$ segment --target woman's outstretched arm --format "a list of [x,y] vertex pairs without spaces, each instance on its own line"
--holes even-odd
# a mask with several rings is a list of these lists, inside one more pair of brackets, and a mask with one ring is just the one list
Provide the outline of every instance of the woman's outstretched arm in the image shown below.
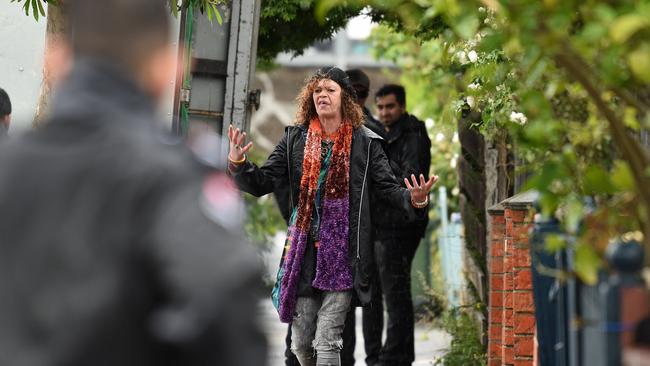
[[287,158],[286,154],[287,134],[285,134],[263,165],[259,167],[247,159],[246,154],[253,146],[252,142],[245,144],[246,137],[246,133],[234,128],[230,126],[228,135],[230,143],[230,149],[228,157],[229,161],[229,172],[235,181],[240,190],[259,197],[272,192],[275,188],[274,181],[281,178],[286,179],[287,172]]

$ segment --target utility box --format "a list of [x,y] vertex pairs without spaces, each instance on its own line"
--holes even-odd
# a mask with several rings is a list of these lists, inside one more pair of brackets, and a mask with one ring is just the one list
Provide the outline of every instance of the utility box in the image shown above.
[[248,132],[251,111],[259,105],[259,90],[249,90],[255,68],[260,6],[260,0],[234,0],[218,7],[223,21],[220,25],[216,18],[210,19],[196,9],[189,9],[182,12],[181,17],[179,41],[180,41],[183,66],[182,80],[178,80],[174,102],[174,121],[171,127],[176,134],[187,136],[192,134],[194,129],[210,129],[225,135],[230,123]]

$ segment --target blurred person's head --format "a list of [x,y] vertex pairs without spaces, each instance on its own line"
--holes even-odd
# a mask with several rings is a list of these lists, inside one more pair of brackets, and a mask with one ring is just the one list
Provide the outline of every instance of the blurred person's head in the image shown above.
[[388,84],[381,87],[375,94],[375,102],[380,122],[385,126],[389,128],[396,122],[397,122],[406,111],[405,89],[400,85],[392,84]]
[[347,74],[340,69],[335,67],[323,67],[308,79],[297,97],[298,111],[296,117],[296,124],[307,124],[316,117],[323,118],[341,117],[341,120],[348,121],[356,128],[362,125],[364,120],[363,113],[360,106],[357,104],[355,91]]
[[139,83],[142,88],[157,99],[163,94],[169,81],[173,77],[176,63],[176,54],[169,43],[170,33],[170,17],[166,0],[67,0],[69,33],[69,43],[74,59],[94,59],[117,67],[128,74]]
[[366,101],[369,94],[370,85],[370,81],[367,75],[362,70],[358,69],[351,69],[346,71],[346,73],[350,79],[352,85],[355,90],[357,98],[357,102],[361,107],[365,106]]
[[4,89],[0,88],[0,124],[6,131],[9,127],[11,120],[12,107],[10,99],[8,95]]

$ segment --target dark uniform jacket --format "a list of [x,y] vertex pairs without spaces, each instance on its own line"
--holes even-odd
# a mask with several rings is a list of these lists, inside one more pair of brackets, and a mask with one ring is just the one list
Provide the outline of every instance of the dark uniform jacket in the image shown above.
[[385,134],[385,131],[380,121],[376,120],[372,115],[368,109],[364,106],[362,109],[365,117],[364,125],[372,131],[374,132],[381,137],[384,138]]
[[[409,192],[398,184],[391,170],[380,142],[380,137],[365,127],[361,127],[353,130],[350,164],[349,262],[353,271],[355,292],[362,305],[369,304],[371,292],[370,280],[374,270],[374,257],[371,240],[370,196],[377,197],[386,201],[392,208],[393,212],[402,216],[404,220],[413,220],[425,214],[427,209],[416,210],[411,205]],[[289,204],[292,209],[283,211],[290,212],[297,206],[298,202],[307,127],[302,125],[287,127],[285,134],[262,167],[258,167],[254,164],[248,161],[233,174],[237,185],[244,191],[257,197],[276,191],[279,181],[289,185]]]
[[[430,152],[431,144],[424,123],[413,116],[405,113],[392,127],[390,131],[384,133],[384,148],[393,172],[399,181],[404,186],[403,179],[408,178],[413,174],[418,178],[421,173],[428,179],[431,157]],[[372,208],[375,222],[374,231],[377,238],[382,238],[387,236],[408,235],[422,237],[428,221],[426,214],[421,219],[413,221],[405,221],[400,213],[396,212],[383,202],[378,201]]]
[[[0,153],[0,365],[23,366],[152,365],[265,365],[266,343],[255,322],[259,268],[254,250],[244,241],[238,220],[225,219],[224,211],[236,213],[240,206],[235,185],[219,187],[219,173],[202,168],[176,146],[166,145],[154,133],[154,107],[151,100],[136,85],[109,66],[93,61],[78,60],[68,80],[55,96],[51,120],[43,128],[2,144]],[[221,192],[223,204],[205,195],[206,189]]]

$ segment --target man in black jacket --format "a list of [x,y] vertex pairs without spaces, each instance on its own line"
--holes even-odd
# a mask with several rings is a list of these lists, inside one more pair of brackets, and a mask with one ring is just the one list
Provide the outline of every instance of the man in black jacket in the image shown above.
[[266,342],[256,323],[260,267],[253,248],[244,241],[240,224],[242,208],[236,189],[225,174],[200,164],[169,139],[156,136],[155,102],[161,98],[175,71],[175,53],[167,45],[170,28],[165,0],[68,0],[69,24],[74,36],[68,39],[75,58],[71,72],[59,85],[46,126],[0,146],[0,359],[0,365],[24,366],[147,365],[266,365]]
[[[383,325],[383,310],[381,294],[374,298],[371,306],[364,314],[364,322],[380,325],[374,328],[378,333],[367,338],[376,340],[377,346],[366,345],[368,365],[374,364],[396,366],[410,365],[414,360],[414,315],[411,294],[411,265],[418,245],[424,234],[428,220],[427,216],[415,221],[406,221],[379,200],[374,200],[372,210],[374,247],[381,286],[388,314],[387,336],[382,348],[379,350]],[[380,122],[384,128],[385,150],[392,169],[398,180],[422,173],[427,176],[429,172],[431,156],[430,151],[431,144],[424,123],[406,112],[405,92],[403,86],[390,84],[379,89],[375,96],[375,100]],[[375,353],[367,351],[374,349]]]

